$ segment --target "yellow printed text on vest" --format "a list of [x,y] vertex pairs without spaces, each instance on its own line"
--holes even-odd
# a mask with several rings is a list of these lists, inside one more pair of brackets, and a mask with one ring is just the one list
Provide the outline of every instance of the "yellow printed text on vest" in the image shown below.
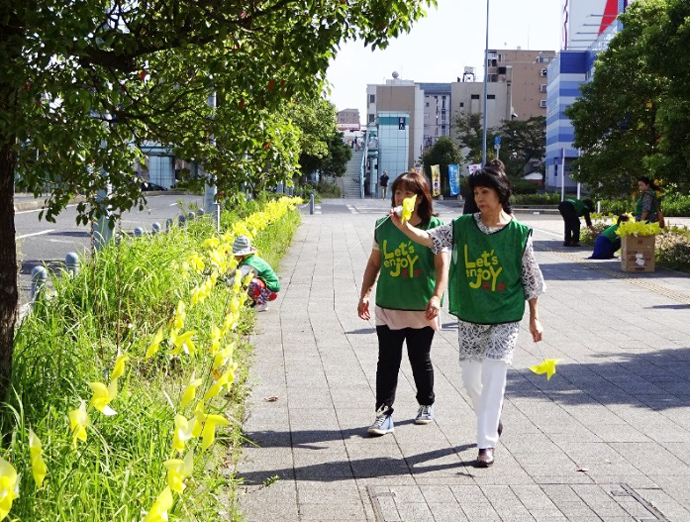
[[469,260],[468,253],[468,245],[464,244],[464,251],[466,274],[468,281],[474,278],[475,280],[468,283],[471,288],[476,289],[481,288],[484,281],[491,281],[491,291],[495,293],[498,275],[502,272],[503,268],[499,265],[499,261],[493,248],[490,252],[485,251],[473,262]]
[[388,251],[388,240],[383,240],[382,248],[383,246],[384,267],[389,269],[389,275],[393,277],[398,277],[402,274],[405,277],[418,277],[422,274],[415,274],[414,266],[419,258],[415,253],[415,247],[412,241],[402,242],[392,251]]

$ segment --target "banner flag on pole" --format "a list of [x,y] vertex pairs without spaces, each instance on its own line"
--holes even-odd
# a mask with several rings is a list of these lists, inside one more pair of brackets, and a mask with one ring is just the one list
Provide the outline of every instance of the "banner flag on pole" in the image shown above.
[[457,196],[460,190],[459,181],[459,165],[455,164],[449,164],[448,167],[449,180],[450,194],[452,196]]
[[432,190],[432,197],[436,197],[440,195],[440,165],[431,165]]

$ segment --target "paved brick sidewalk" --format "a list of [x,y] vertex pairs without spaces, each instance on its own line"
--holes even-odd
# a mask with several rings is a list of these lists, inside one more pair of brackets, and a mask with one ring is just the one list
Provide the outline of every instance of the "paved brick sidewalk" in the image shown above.
[[[548,292],[539,302],[546,340],[537,347],[523,330],[509,376],[503,418],[505,428],[493,468],[482,470],[470,466],[476,455],[474,415],[460,383],[455,320],[444,312],[444,330],[435,335],[432,356],[436,372],[436,421],[424,427],[411,423],[417,408],[409,363],[404,359],[396,404],[395,434],[369,439],[365,429],[373,420],[376,341],[373,323],[360,320],[356,315],[359,287],[371,246],[374,220],[384,212],[386,203],[368,200],[333,200],[322,203],[321,214],[305,218],[279,271],[283,287],[278,300],[259,319],[253,375],[255,382],[244,427],[249,440],[237,473],[245,482],[241,501],[248,522],[343,521],[611,522],[690,521],[690,279],[685,275],[668,271],[632,276],[620,273],[617,262],[589,262],[586,249],[575,251],[560,248],[560,216],[518,216],[534,227],[537,256],[547,280]],[[546,356],[562,360],[551,382],[527,370]],[[454,214],[442,208],[442,219],[449,220]]]

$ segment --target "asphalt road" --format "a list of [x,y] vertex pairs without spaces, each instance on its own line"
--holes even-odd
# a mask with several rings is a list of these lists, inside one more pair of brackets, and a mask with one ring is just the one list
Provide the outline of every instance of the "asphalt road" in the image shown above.
[[[39,219],[40,210],[19,211],[15,213],[15,224],[19,259],[21,263],[19,283],[20,289],[20,304],[26,303],[29,298],[31,283],[30,273],[33,268],[45,264],[51,268],[63,263],[66,255],[71,251],[80,254],[89,254],[91,246],[90,227],[76,224],[76,205],[69,205],[56,219],[55,224]],[[141,226],[150,232],[152,223],[157,222],[164,228],[166,219],[175,217],[182,212],[180,202],[187,209],[193,202],[203,207],[203,197],[190,195],[159,195],[147,197],[147,207],[142,211],[134,210],[123,215],[122,222],[122,231],[131,234],[136,227]]]

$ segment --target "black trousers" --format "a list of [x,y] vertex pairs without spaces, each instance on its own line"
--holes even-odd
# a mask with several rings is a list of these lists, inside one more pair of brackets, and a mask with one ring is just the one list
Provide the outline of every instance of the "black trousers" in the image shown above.
[[580,220],[577,214],[574,206],[569,202],[563,201],[559,204],[558,209],[564,220],[564,244],[569,245],[575,245],[579,243],[580,237]]
[[399,330],[392,330],[385,325],[376,327],[379,344],[379,354],[376,377],[376,412],[384,407],[392,415],[398,381],[398,377],[402,356],[403,341],[406,341],[409,358],[417,390],[417,400],[420,405],[433,405],[435,398],[434,389],[434,374],[430,356],[430,350],[434,334],[434,330],[430,327],[419,329],[407,328]]

